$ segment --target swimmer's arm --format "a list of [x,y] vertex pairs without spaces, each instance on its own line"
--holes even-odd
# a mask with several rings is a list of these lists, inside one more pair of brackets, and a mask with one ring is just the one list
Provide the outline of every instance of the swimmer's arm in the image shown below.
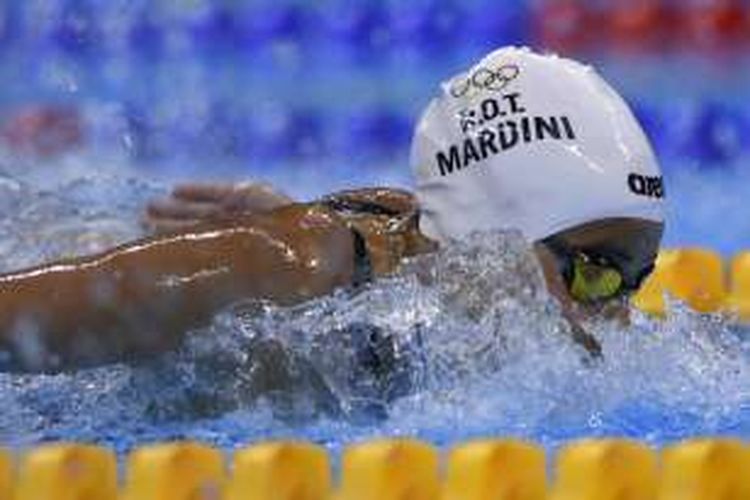
[[138,358],[173,349],[190,329],[206,326],[216,312],[240,300],[267,299],[284,304],[299,302],[350,284],[354,273],[354,248],[351,232],[335,213],[320,207],[291,205],[269,214],[246,216],[227,224],[207,224],[134,242],[95,256],[56,262],[30,269],[0,276],[0,349],[10,355],[9,368],[30,371],[51,371]]
[[215,183],[189,183],[176,186],[168,197],[154,200],[147,205],[143,221],[146,228],[153,232],[164,232],[182,229],[207,221],[228,221],[252,213],[265,213],[295,203],[293,199],[267,184],[251,182],[229,184]]
[[[366,238],[368,250],[376,273],[388,272],[401,258],[434,251],[438,245],[421,234],[419,227],[419,212],[416,197],[410,192],[401,189],[377,187],[346,190],[333,193],[309,203],[313,205],[320,205],[335,211]],[[247,214],[273,211],[295,202],[266,184],[253,183],[229,184],[194,183],[177,186],[168,198],[154,200],[147,206],[144,220],[148,228],[157,233],[182,228],[186,228],[205,221],[229,221]]]
[[[147,205],[145,212],[144,223],[150,229],[156,232],[168,231],[185,228],[206,221],[226,221],[251,213],[265,213],[295,203],[295,200],[268,184],[247,182],[234,184],[204,183],[191,183],[176,186],[168,197],[154,200]],[[411,193],[402,189],[375,187],[339,191],[310,202],[326,204],[342,211],[356,212],[360,214],[387,215],[402,217],[411,217],[417,213],[418,206],[415,196]]]

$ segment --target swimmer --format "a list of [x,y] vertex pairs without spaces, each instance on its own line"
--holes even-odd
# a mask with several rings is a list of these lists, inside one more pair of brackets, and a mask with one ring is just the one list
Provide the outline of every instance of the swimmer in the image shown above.
[[[0,276],[0,348],[9,354],[9,366],[26,371],[53,371],[142,358],[176,348],[188,331],[208,324],[216,312],[246,298],[265,299],[284,305],[298,303],[343,287],[352,287],[396,271],[404,258],[438,250],[439,245],[478,230],[518,229],[533,243],[551,293],[559,299],[566,317],[575,325],[636,290],[654,266],[662,232],[662,188],[659,168],[648,141],[624,101],[591,69],[573,61],[507,47],[487,56],[471,69],[444,84],[419,121],[412,147],[412,163],[417,179],[415,193],[389,188],[352,189],[310,202],[296,202],[270,188],[254,184],[235,186],[197,185],[178,187],[170,198],[152,203],[146,212],[155,234],[96,255],[60,261]],[[576,326],[575,338],[596,353],[596,341]]]

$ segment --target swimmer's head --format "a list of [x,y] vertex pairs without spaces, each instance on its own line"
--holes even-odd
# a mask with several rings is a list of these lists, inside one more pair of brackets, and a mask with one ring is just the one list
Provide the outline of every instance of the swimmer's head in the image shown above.
[[[416,129],[412,149],[412,165],[417,177],[417,193],[421,209],[421,231],[438,242],[458,238],[476,230],[517,229],[534,243],[545,243],[545,249],[557,259],[571,296],[578,301],[605,299],[636,286],[653,263],[662,231],[663,186],[660,169],[647,138],[626,103],[592,68],[569,59],[535,53],[525,48],[508,47],[492,52],[469,70],[445,82],[424,113]],[[584,245],[578,240],[589,231],[598,236]],[[596,250],[615,250],[615,245],[623,260]],[[618,244],[605,245],[618,238]]]

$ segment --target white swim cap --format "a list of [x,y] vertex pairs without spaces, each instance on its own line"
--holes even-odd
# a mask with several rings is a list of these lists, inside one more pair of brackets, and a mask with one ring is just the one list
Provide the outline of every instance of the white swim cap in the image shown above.
[[662,221],[663,184],[660,169],[647,139],[626,103],[593,69],[570,59],[537,54],[526,48],[508,47],[491,53],[469,70],[443,83],[440,95],[432,100],[418,124],[412,144],[411,160],[417,179],[417,194],[422,212],[421,227],[426,235],[438,240],[460,237],[474,230],[513,228],[520,230],[533,241],[593,220],[615,217],[630,217]]

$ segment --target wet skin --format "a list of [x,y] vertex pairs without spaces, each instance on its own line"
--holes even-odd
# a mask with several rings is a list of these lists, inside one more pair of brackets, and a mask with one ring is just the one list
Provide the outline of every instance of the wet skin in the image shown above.
[[[56,262],[0,276],[0,349],[11,353],[11,368],[29,371],[56,371],[110,362],[136,359],[174,349],[188,331],[208,324],[216,312],[243,299],[266,299],[281,304],[294,304],[353,284],[356,273],[357,233],[366,245],[372,277],[394,272],[402,258],[436,250],[437,244],[419,233],[417,204],[410,192],[376,188],[341,192],[308,204],[297,204],[265,187],[256,185],[236,186],[211,186],[179,187],[169,199],[152,203],[147,210],[147,224],[159,234],[96,255]],[[582,249],[609,244],[614,249],[632,253],[634,239],[662,230],[657,224],[631,219],[610,219],[565,232],[566,240]],[[552,257],[543,246],[535,245],[550,291],[559,298],[567,317],[575,326],[588,312],[574,305]],[[637,246],[638,257],[648,265],[655,257],[659,241],[650,236]],[[573,336],[593,353],[598,350],[595,340],[576,327]]]
[[243,298],[262,298],[285,304],[303,301],[352,283],[354,252],[351,232],[335,212],[318,206],[292,205],[268,213],[241,216],[230,222],[211,222],[133,242],[94,256],[56,262],[0,276],[0,346],[11,353],[17,369],[49,371],[130,359],[173,349],[190,329],[205,325],[217,311]]

